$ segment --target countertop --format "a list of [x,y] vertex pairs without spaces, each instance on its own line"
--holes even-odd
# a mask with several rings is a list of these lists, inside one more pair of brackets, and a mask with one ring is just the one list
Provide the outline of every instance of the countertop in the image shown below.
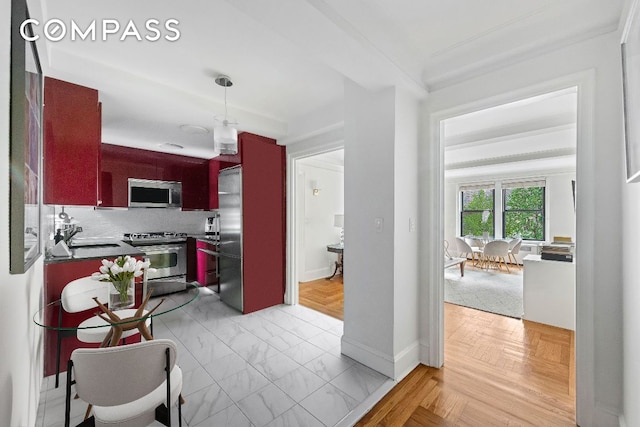
[[87,238],[85,239],[73,239],[69,248],[71,252],[71,256],[53,256],[47,252],[44,260],[45,264],[96,259],[113,258],[127,255],[141,257],[146,254],[137,248],[121,241],[115,238],[111,239],[100,238],[100,239]]
[[196,240],[216,245],[219,243],[219,237],[217,236],[201,234],[199,235],[190,235],[189,237],[195,238]]

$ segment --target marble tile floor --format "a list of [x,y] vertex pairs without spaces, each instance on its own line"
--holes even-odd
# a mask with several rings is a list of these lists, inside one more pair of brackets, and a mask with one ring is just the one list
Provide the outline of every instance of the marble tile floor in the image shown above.
[[[394,386],[393,380],[339,353],[343,322],[302,306],[280,305],[243,316],[220,301],[216,293],[202,287],[198,299],[184,307],[156,318],[154,322],[154,337],[172,339],[178,346],[178,363],[183,371],[183,395],[186,401],[182,408],[183,426],[270,426],[315,427],[352,425]],[[55,390],[53,376],[43,380],[36,427],[62,426],[64,421],[64,386],[66,378],[63,374],[60,387]],[[87,405],[80,400],[73,400],[71,405],[72,425],[80,423]],[[171,413],[177,426],[177,406]],[[172,294],[168,298],[184,298],[185,294]]]

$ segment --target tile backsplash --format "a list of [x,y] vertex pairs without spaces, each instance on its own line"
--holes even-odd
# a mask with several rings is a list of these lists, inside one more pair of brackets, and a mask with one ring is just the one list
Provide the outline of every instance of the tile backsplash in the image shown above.
[[[64,206],[64,211],[76,225],[82,227],[83,231],[77,237],[89,237],[122,238],[124,233],[131,232],[146,232],[163,231],[182,232],[190,234],[204,234],[206,218],[212,216],[213,211],[183,211],[175,209],[96,209],[92,207]],[[63,206],[45,206],[46,217],[48,224],[47,232],[50,241],[46,247],[51,247],[56,229],[60,227],[61,219],[57,216],[62,212]]]

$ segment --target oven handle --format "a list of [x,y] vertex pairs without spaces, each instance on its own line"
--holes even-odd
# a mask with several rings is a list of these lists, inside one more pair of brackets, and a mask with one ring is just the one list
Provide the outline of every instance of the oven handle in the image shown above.
[[197,250],[207,254],[211,256],[213,256],[217,258],[220,255],[219,252],[214,251],[207,249],[201,248],[197,248]]
[[220,253],[216,251],[214,251],[207,249],[201,248],[197,248],[197,250],[211,256],[215,257],[216,263],[216,278],[220,278],[219,271],[219,261]]
[[147,254],[154,254],[161,253],[169,251],[182,251],[186,249],[186,244],[182,245],[159,245],[137,246],[136,248]]

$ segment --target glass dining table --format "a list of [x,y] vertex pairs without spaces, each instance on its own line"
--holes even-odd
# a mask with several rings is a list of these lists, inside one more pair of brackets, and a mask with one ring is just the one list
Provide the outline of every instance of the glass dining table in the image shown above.
[[[136,331],[131,330],[138,329],[142,338],[148,340],[153,339],[153,319],[175,311],[193,302],[198,298],[201,288],[197,283],[185,283],[185,291],[177,293],[150,298],[146,300],[142,298],[143,286],[137,286],[135,300],[137,305],[130,309],[111,311],[106,307],[101,308],[96,302],[95,308],[75,313],[69,313],[63,310],[60,299],[48,303],[35,313],[32,321],[37,325],[45,329],[44,342],[45,374],[55,374],[57,388],[59,372],[65,371],[65,366],[60,366],[60,360],[67,360],[74,348],[95,346],[94,342],[102,347],[119,345],[121,336],[136,335]],[[87,290],[86,299],[92,299],[95,295],[95,290]],[[141,338],[136,336],[131,341],[136,341]]]
[[[57,331],[68,331],[73,332],[94,330],[108,328],[116,328],[129,329],[144,320],[161,316],[190,304],[198,298],[200,286],[196,283],[185,283],[185,291],[177,293],[144,299],[141,298],[141,292],[136,295],[137,305],[130,309],[111,311],[106,307],[106,311],[96,303],[95,310],[89,310],[79,313],[67,313],[63,320],[61,300],[54,301],[44,306],[34,314],[33,319],[35,324],[48,330]],[[92,295],[87,294],[87,298],[92,298]],[[152,335],[144,338],[152,339]],[[96,293],[92,289],[89,293]],[[139,315],[130,315],[137,312]],[[109,315],[114,313],[115,317]]]

